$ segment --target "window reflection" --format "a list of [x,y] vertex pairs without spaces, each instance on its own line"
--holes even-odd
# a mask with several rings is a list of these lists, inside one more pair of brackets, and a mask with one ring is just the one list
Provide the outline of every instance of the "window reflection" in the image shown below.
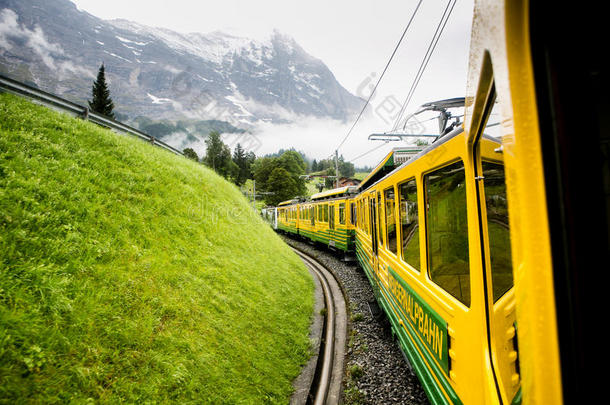
[[470,305],[469,245],[468,238],[465,175],[464,164],[460,161],[425,176],[425,183],[427,202],[426,218],[427,222],[429,273],[430,278],[449,293],[466,305]]
[[420,254],[419,231],[417,190],[415,178],[399,186],[400,198],[400,216],[401,230],[402,256],[403,260],[417,270],[420,270]]
[[390,188],[384,192],[385,209],[385,223],[387,247],[392,253],[397,254],[397,235],[395,215],[395,202],[394,189]]
[[482,162],[484,180],[485,196],[487,214],[488,236],[492,277],[494,302],[496,301],[513,286],[513,280],[510,239],[510,232],[508,218],[508,210],[506,194],[505,174],[503,165],[489,162]]

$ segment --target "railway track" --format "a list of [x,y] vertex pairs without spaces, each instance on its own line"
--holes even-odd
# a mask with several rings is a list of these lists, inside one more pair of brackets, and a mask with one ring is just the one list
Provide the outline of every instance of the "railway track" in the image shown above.
[[324,303],[322,333],[319,337],[319,351],[317,356],[311,360],[311,371],[308,383],[308,392],[293,397],[291,403],[296,404],[332,405],[339,404],[341,399],[344,368],[344,361],[348,327],[346,302],[343,293],[339,284],[331,272],[313,258],[297,249],[292,248],[301,258],[310,271],[314,274],[322,292]]

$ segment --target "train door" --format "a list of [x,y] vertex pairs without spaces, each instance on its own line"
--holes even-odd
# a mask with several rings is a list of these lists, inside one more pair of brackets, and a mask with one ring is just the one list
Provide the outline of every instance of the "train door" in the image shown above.
[[486,349],[489,354],[496,390],[501,403],[511,403],[519,397],[520,385],[520,371],[517,356],[516,319],[510,233],[504,166],[503,162],[500,131],[491,128],[501,120],[496,113],[496,96],[494,82],[491,76],[487,89],[487,98],[480,104],[484,106],[476,124],[476,134],[472,140],[472,152],[478,214],[481,252],[481,277],[483,284],[487,339]]
[[335,231],[334,233],[335,227],[335,204],[331,203],[330,205],[329,203],[329,216],[328,220],[329,234],[329,246],[334,247],[335,247]]
[[378,268],[379,263],[378,256],[379,239],[378,224],[378,205],[376,197],[375,192],[370,194],[369,203],[370,228],[372,247],[371,264],[372,270],[377,282]]
[[378,233],[379,243],[384,250],[383,253],[378,259],[377,273],[379,278],[387,288],[388,275],[387,248],[386,244],[387,240],[385,217],[385,200],[382,200],[382,193],[377,191],[377,216],[376,220],[378,229]]

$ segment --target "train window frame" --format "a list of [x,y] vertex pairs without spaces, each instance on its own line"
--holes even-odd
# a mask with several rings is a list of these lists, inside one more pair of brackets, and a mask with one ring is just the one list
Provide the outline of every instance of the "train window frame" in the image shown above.
[[[396,205],[395,201],[396,199],[396,191],[393,185],[383,190],[384,215],[383,216],[384,221],[385,241],[385,245],[386,251],[396,257],[398,256],[398,234],[396,224],[396,215],[395,211]],[[394,249],[391,248],[390,241],[390,228],[388,225],[388,218],[390,214],[394,220],[394,238],[395,242],[394,245]],[[391,210],[388,209],[387,193],[391,191],[394,195],[394,201],[393,206]]]
[[[446,162],[442,165],[423,173],[423,187],[425,211],[424,215],[425,221],[425,235],[426,271],[427,279],[454,300],[469,309],[472,304],[472,282],[470,260],[470,232],[468,220],[468,195],[466,174],[467,168],[465,160],[461,157]],[[466,297],[458,296],[452,293],[451,289],[446,287],[447,283],[441,283],[434,273],[431,256],[433,251],[431,247],[431,239],[430,218],[429,214],[431,207],[431,203],[428,184],[428,179],[432,175],[448,168],[458,163],[461,164],[461,171],[463,175],[464,196],[463,201],[463,207],[465,214],[465,231],[462,236],[465,238],[467,244],[465,249],[461,250],[467,254],[465,261],[467,268],[467,288],[462,289],[461,284],[458,277],[458,283],[460,292],[468,292]],[[455,237],[456,232],[452,232],[452,237]]]
[[[397,184],[399,204],[398,211],[398,220],[400,223],[399,231],[400,229],[400,252],[399,257],[402,263],[406,264],[412,270],[419,274],[422,269],[422,263],[421,259],[422,253],[422,246],[420,238],[421,228],[419,200],[420,196],[419,183],[415,177],[411,177]],[[417,261],[418,267],[406,260],[405,253],[404,236],[403,234],[404,230],[402,220],[403,219],[402,212],[402,206],[403,200],[402,191],[402,187],[407,185],[410,183],[414,183],[416,195],[415,202],[415,217],[417,221],[417,224],[412,232],[415,234],[412,236],[417,238],[417,243],[419,247]]]
[[385,215],[384,211],[382,214],[383,205],[382,194],[380,191],[376,191],[376,205],[377,203],[376,210],[376,220],[378,244],[385,248],[384,234],[384,230],[382,227],[382,223],[381,218]]
[[[495,265],[494,255],[492,251],[492,244],[495,245],[492,241],[490,229],[490,207],[488,199],[488,177],[485,165],[493,165],[501,167],[504,174],[504,188],[505,200],[507,191],[506,182],[506,171],[503,161],[495,161],[490,159],[480,158],[483,177],[483,194],[485,197],[485,218],[487,231],[485,237],[485,243],[488,250],[485,254],[489,264],[489,268],[492,281],[492,288],[491,288],[493,303],[495,304],[515,286],[514,277],[514,270],[512,264],[512,247],[510,241],[510,224],[509,217],[506,218],[508,235],[507,243],[508,261],[507,259],[510,277],[510,287],[501,290],[498,294],[498,288],[502,283],[498,280],[501,272],[495,271],[499,268]],[[494,242],[497,240],[494,237]],[[507,210],[507,215],[509,214]]]
[[346,213],[345,208],[345,204],[344,202],[338,204],[339,210],[339,224],[341,225],[345,225],[345,215]]

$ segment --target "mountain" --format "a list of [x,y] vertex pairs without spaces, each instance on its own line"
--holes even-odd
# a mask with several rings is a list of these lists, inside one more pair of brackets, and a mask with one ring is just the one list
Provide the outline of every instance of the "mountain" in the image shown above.
[[196,122],[206,120],[226,121],[236,128],[250,129],[262,122],[280,123],[293,121],[304,116],[326,117],[341,120],[349,119],[365,102],[343,88],[325,64],[309,54],[290,37],[274,30],[264,42],[217,32],[184,34],[161,28],[155,28],[124,20],[103,20],[80,10],[69,0],[0,0],[0,73],[34,85],[44,90],[82,104],[90,97],[91,86],[100,64],[104,63],[112,97],[120,119],[136,122],[138,116],[154,120],[187,121]]

